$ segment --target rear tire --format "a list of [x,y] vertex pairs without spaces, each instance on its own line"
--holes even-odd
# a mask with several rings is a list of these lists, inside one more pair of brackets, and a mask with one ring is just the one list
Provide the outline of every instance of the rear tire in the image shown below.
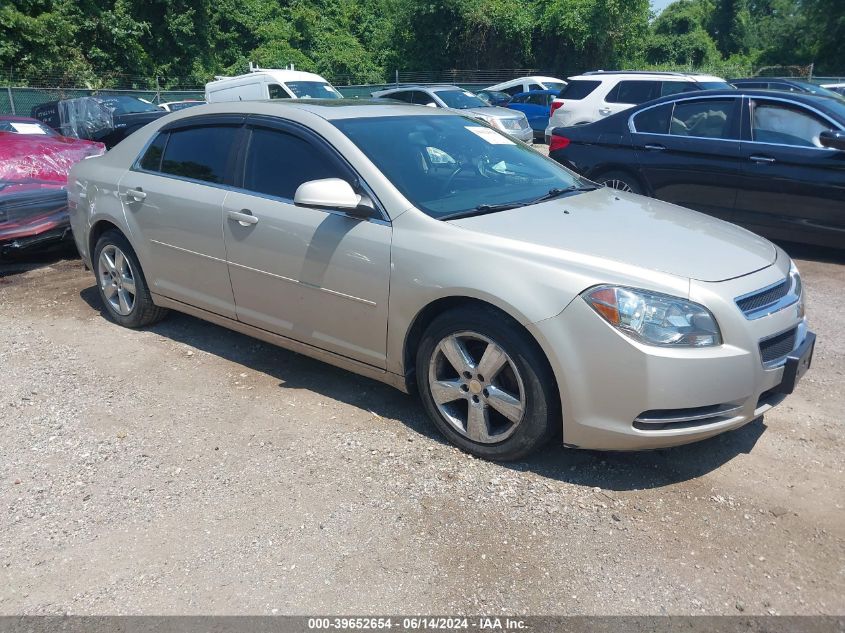
[[644,191],[638,180],[629,173],[618,171],[612,171],[599,176],[596,181],[610,188],[625,192],[643,195]]
[[448,440],[463,450],[479,457],[494,460],[514,460],[523,458],[546,444],[560,426],[559,401],[553,375],[546,359],[536,342],[512,319],[492,308],[474,307],[451,310],[436,317],[423,334],[416,358],[417,383],[424,407],[435,425]]
[[167,309],[156,306],[153,302],[142,270],[136,254],[126,238],[117,230],[108,230],[97,241],[94,251],[93,265],[99,294],[104,307],[110,318],[122,326],[136,328],[150,325],[162,319],[167,313]]

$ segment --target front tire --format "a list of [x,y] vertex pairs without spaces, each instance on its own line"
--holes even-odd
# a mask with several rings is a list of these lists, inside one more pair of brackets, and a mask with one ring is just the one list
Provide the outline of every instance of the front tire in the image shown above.
[[547,443],[560,425],[559,408],[553,375],[542,352],[530,336],[512,319],[495,310],[481,307],[456,309],[440,315],[427,328],[421,340],[416,361],[417,382],[424,407],[437,428],[454,444],[473,455],[492,460],[515,460],[526,456]]
[[157,306],[153,303],[145,278],[136,254],[126,238],[119,231],[111,230],[105,232],[98,240],[94,250],[94,268],[99,294],[104,307],[110,318],[119,324],[131,328],[144,327],[160,320],[167,314],[167,310]]

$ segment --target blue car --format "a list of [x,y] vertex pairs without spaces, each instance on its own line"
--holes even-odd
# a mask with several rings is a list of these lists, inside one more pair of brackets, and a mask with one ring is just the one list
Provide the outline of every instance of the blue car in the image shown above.
[[558,94],[558,90],[534,90],[526,92],[517,93],[505,107],[523,112],[527,118],[530,126],[533,130],[535,140],[543,140],[550,115],[550,107],[553,100]]

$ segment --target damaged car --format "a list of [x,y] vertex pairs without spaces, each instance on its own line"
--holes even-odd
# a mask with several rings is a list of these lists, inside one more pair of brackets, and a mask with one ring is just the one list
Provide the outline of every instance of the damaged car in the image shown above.
[[2,116],[0,120],[0,257],[41,246],[50,246],[70,236],[66,191],[68,172],[73,165],[86,158],[104,154],[105,146],[101,143],[63,137],[41,122],[28,117]]

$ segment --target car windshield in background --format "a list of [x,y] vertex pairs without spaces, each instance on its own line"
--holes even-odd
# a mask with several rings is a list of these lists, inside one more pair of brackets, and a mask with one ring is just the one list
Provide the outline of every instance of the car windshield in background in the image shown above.
[[342,96],[337,90],[327,83],[316,81],[291,81],[284,84],[291,90],[297,98],[324,98],[333,99],[342,98]]
[[0,132],[7,132],[25,135],[39,135],[56,136],[57,133],[45,125],[32,121],[18,121],[0,120]]
[[450,108],[459,109],[467,109],[472,108],[487,107],[489,104],[485,102],[480,98],[471,92],[462,90],[444,90],[436,92],[437,96]]
[[546,88],[544,89],[549,90],[559,91],[564,88],[566,84],[559,82],[544,82]]
[[703,90],[714,90],[735,89],[734,86],[726,82],[698,82],[698,86]]
[[98,97],[97,101],[113,113],[118,115],[125,114],[130,114],[146,112],[160,112],[161,108],[149,103],[133,97],[124,96],[122,97]]
[[474,210],[480,207],[529,203],[553,191],[581,187],[588,184],[572,173],[529,148],[490,128],[462,116],[447,115],[443,116],[408,116],[344,119],[333,121],[334,125],[357,145],[402,193],[418,208],[433,217],[440,218]]
[[203,101],[186,101],[184,102],[174,102],[169,105],[171,113],[173,112],[205,104]]

